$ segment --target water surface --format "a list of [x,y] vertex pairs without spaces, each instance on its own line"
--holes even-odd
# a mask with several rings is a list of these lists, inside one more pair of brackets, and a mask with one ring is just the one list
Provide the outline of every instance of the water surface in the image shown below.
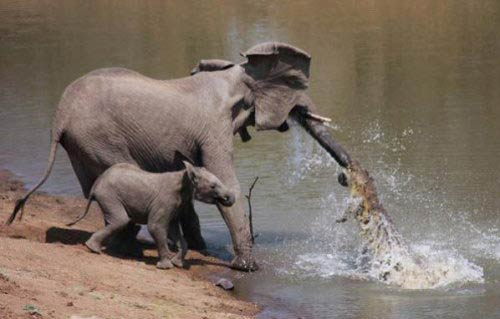
[[[310,93],[323,115],[332,117],[338,129],[332,133],[375,177],[383,202],[408,244],[416,250],[448,257],[465,271],[470,263],[482,269],[483,283],[462,281],[448,287],[431,291],[406,291],[368,280],[352,279],[359,247],[356,224],[337,225],[334,220],[343,210],[348,193],[335,182],[336,165],[300,128],[294,127],[287,133],[251,132],[254,139],[244,145],[235,138],[237,171],[245,191],[256,176],[260,177],[253,194],[255,228],[258,233],[256,252],[263,266],[262,272],[239,276],[237,293],[248,298],[286,308],[307,318],[491,318],[500,317],[500,196],[500,25],[500,2],[490,1],[297,1],[284,3],[275,1],[149,2],[121,1],[12,1],[0,3],[0,166],[10,169],[32,186],[42,174],[47,161],[51,120],[62,91],[71,81],[96,68],[112,66],[126,67],[156,78],[184,77],[201,58],[221,58],[241,62],[238,53],[261,41],[278,40],[296,45],[312,54]],[[42,189],[51,193],[82,195],[65,153],[60,150],[51,177]],[[203,231],[212,249],[223,252],[230,244],[228,232],[218,213],[212,207],[199,205]],[[264,315],[273,314],[269,308]]]

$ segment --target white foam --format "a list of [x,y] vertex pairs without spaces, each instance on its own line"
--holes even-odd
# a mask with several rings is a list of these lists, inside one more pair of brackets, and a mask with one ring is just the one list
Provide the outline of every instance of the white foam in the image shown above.
[[348,256],[334,253],[314,253],[302,254],[297,257],[290,273],[307,277],[313,277],[330,278],[336,276],[341,276],[365,280],[373,280],[405,289],[431,289],[462,286],[467,283],[484,283],[484,277],[483,268],[469,261],[455,251],[443,250],[437,251],[429,250],[429,246],[423,245],[416,245],[417,251],[413,257],[419,258],[420,264],[416,264],[413,258],[409,258],[406,254],[400,255],[396,253],[391,254],[390,259],[403,265],[403,271],[397,272],[392,271],[390,276],[383,280],[384,276],[390,269],[382,262],[371,263],[369,268],[351,264]]
[[[357,234],[359,228],[352,222],[336,225],[335,220],[344,212],[348,198],[339,198],[337,193],[326,193],[322,201],[323,213],[312,223],[310,233],[312,238],[302,245],[315,248],[310,251],[296,250],[296,256],[287,256],[292,265],[282,266],[278,272],[301,277],[330,278],[334,276],[342,276],[367,280],[374,280],[408,289],[430,289],[460,286],[467,283],[484,283],[484,273],[482,267],[463,256],[466,250],[469,259],[473,256],[500,259],[500,237],[497,229],[484,231],[468,221],[468,213],[450,211],[442,197],[430,191],[429,187],[412,175],[401,171],[399,165],[388,166],[382,159],[383,153],[380,158],[370,157],[371,165],[375,166],[374,175],[383,203],[389,203],[388,212],[395,211],[411,224],[417,214],[417,220],[424,222],[421,216],[429,216],[432,210],[432,220],[443,219],[450,219],[445,216],[454,215],[454,223],[447,229],[435,229],[444,222],[435,223],[434,227],[421,226],[417,228],[402,224],[406,234],[412,239],[410,245],[393,246],[388,250],[367,256],[360,251],[365,244]],[[331,170],[337,167],[325,153],[317,148],[296,131],[292,131],[293,137],[293,153],[289,162],[296,181],[319,171]],[[385,135],[379,124],[375,122],[362,135],[364,144],[373,143],[387,151],[405,151],[405,143],[411,143],[410,137],[415,133],[412,128],[407,128],[401,133],[401,137],[392,138]],[[411,214],[400,212],[406,208],[412,209]],[[400,271],[394,271],[395,264],[401,266]],[[395,230],[393,235],[403,238]],[[456,215],[463,217],[457,220]],[[397,204],[404,201],[405,205]]]
[[291,130],[292,142],[291,153],[288,159],[289,173],[286,177],[285,183],[286,183],[290,186],[296,185],[297,183],[305,178],[310,178],[310,175],[323,169],[327,168],[336,170],[338,165],[336,163],[321,147],[308,136],[304,135],[302,130],[297,129],[297,124],[291,121]]

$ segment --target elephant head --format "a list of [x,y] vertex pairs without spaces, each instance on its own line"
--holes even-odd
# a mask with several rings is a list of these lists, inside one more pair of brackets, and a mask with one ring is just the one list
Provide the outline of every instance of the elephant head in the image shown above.
[[255,126],[257,130],[277,129],[282,132],[288,128],[286,120],[290,116],[294,117],[319,144],[328,151],[331,156],[343,167],[347,167],[351,161],[348,154],[332,137],[323,122],[309,115],[316,113],[316,107],[306,93],[309,83],[309,71],[311,56],[303,50],[284,43],[270,42],[257,45],[242,54],[249,61],[241,64],[250,78],[245,81],[249,88],[251,93],[244,98],[255,107]]
[[251,108],[253,118],[249,121],[242,121],[254,126],[259,130],[276,129],[283,132],[288,128],[286,121],[290,112],[298,103],[308,86],[310,57],[306,52],[287,44],[276,42],[267,42],[255,46],[240,54],[248,60],[240,64],[235,64],[229,61],[217,59],[201,60],[191,72],[191,76],[201,72],[210,72],[227,70],[235,66],[243,70],[242,75],[238,80],[243,82],[248,90],[244,93],[243,105],[246,110]]
[[263,130],[276,129],[284,132],[288,127],[286,120],[290,116],[294,117],[319,144],[328,151],[331,156],[343,167],[347,167],[351,161],[348,154],[332,137],[322,122],[309,115],[317,112],[316,106],[306,93],[309,83],[309,71],[311,56],[303,50],[284,43],[274,42],[267,42],[255,46],[241,54],[249,60],[241,64],[248,76],[244,81],[250,90],[245,97],[245,104],[251,105],[255,108],[254,117],[255,126],[257,130]]
[[245,142],[251,138],[246,128],[247,125],[255,125],[257,130],[264,130],[275,129],[281,132],[288,130],[287,118],[292,115],[320,145],[326,149],[342,167],[346,167],[350,161],[350,157],[332,137],[322,122],[307,115],[317,112],[316,107],[306,93],[309,83],[310,65],[311,57],[307,52],[285,43],[275,42],[266,42],[254,46],[245,52],[240,54],[248,60],[238,65],[229,61],[217,59],[203,60],[192,70],[191,74],[207,71],[220,71],[227,70],[236,65],[243,68],[245,76],[241,79],[249,89],[244,96],[242,103],[247,111],[246,115],[240,116],[241,124],[235,124],[241,139]]

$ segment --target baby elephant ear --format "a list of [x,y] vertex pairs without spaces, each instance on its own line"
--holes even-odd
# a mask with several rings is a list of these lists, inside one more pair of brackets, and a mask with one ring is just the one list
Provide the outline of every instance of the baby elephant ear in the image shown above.
[[225,70],[235,65],[234,64],[233,62],[219,59],[205,59],[200,61],[196,67],[192,69],[190,74],[192,75],[196,74],[200,72],[209,72]]
[[183,165],[184,164],[186,168],[186,172],[188,176],[192,183],[196,184],[198,182],[197,169],[191,164],[187,161],[183,161]]

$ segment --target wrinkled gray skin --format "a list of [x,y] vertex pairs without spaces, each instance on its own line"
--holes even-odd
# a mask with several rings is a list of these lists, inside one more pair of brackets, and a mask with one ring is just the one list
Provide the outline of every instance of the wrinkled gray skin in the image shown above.
[[[308,86],[310,57],[306,52],[284,43],[270,42],[257,45],[242,54],[247,60],[239,64],[221,60],[203,60],[192,72],[192,76],[170,80],[160,80],[152,79],[133,71],[119,68],[102,69],[91,72],[74,82],[66,88],[56,112],[52,132],[52,141],[48,168],[39,183],[18,202],[8,222],[12,222],[30,194],[44,182],[50,172],[58,142],[67,152],[84,193],[87,198],[92,184],[103,171],[115,163],[126,162],[152,172],[172,171],[181,168],[173,153],[177,150],[199,166],[204,166],[235,192],[237,202],[231,207],[218,206],[231,235],[235,257],[232,262],[232,268],[250,271],[258,268],[252,256],[252,243],[248,218],[244,209],[244,201],[236,175],[233,159],[233,135],[238,133],[244,142],[251,138],[245,127],[253,125],[259,130],[287,131],[287,117],[292,116],[345,168],[350,162],[349,156],[333,139],[324,125],[306,116],[308,111],[316,112],[315,106],[305,92]],[[198,217],[190,204],[182,215],[181,222],[189,247],[203,248],[205,244],[201,236]]]
[[[93,200],[97,201],[103,213],[106,226],[94,233],[85,244],[92,252],[100,253],[105,240],[124,229],[131,223],[146,224],[158,248],[159,260],[156,266],[161,269],[168,269],[174,266],[183,267],[183,261],[187,251],[187,244],[181,233],[178,219],[183,207],[194,199],[210,204],[218,203],[227,207],[231,206],[235,200],[234,193],[221,183],[219,179],[207,170],[203,168],[197,168],[184,161],[186,169],[178,172],[154,173],[143,171],[135,165],[126,163],[116,164],[107,169],[96,181],[89,194],[88,204],[84,213],[67,226],[73,225],[85,217]],[[172,253],[168,246],[168,238],[172,239],[179,247],[178,253],[172,258]]]

